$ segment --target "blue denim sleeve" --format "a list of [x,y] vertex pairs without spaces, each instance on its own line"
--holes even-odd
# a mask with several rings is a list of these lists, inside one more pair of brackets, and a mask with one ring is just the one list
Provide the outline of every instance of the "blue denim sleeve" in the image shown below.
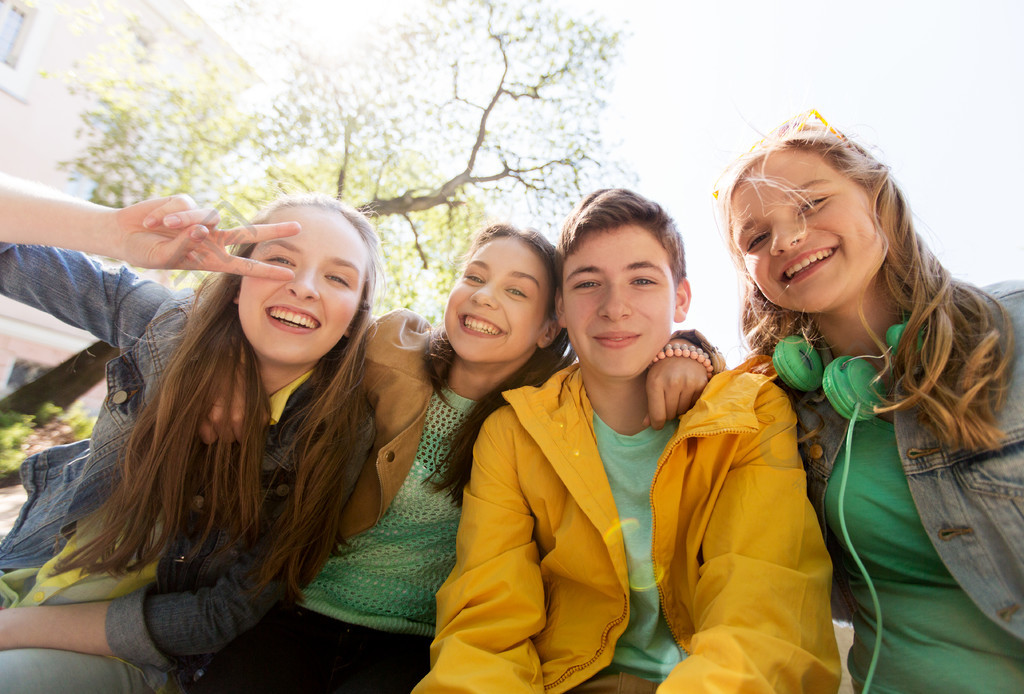
[[[253,549],[235,558],[226,573],[220,576],[214,585],[191,591],[157,593],[153,585],[114,600],[108,610],[105,628],[108,644],[115,656],[140,666],[153,666],[168,672],[174,665],[172,657],[216,653],[239,635],[256,625],[282,595],[277,584],[272,584],[258,593],[253,592],[249,572],[266,543],[267,535]],[[172,557],[161,561],[174,561]]]
[[97,338],[122,349],[130,348],[143,334],[147,326],[156,315],[161,304],[173,295],[170,290],[155,282],[143,279],[126,267],[105,267],[95,260],[81,253],[41,246],[0,244],[0,293],[25,304],[44,311],[73,326],[88,331]]

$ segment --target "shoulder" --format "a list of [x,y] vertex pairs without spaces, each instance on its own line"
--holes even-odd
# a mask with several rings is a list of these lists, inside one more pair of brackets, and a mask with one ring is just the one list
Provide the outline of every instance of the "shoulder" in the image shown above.
[[554,374],[542,386],[526,386],[504,392],[503,396],[508,404],[492,413],[483,426],[497,438],[504,436],[518,436],[520,432],[550,429],[563,429],[567,425],[573,424],[581,418],[585,399],[577,363]]
[[1024,281],[1020,280],[1008,280],[989,285],[981,288],[986,292],[993,296],[1002,303],[1007,302],[1019,302],[1024,300]]
[[756,413],[764,410],[777,410],[784,414],[792,411],[787,394],[775,383],[775,375],[772,369],[762,369],[763,363],[760,359],[747,361],[739,367],[716,376],[710,381],[701,398],[715,403],[717,410]]
[[368,332],[367,349],[367,361],[393,367],[408,363],[413,360],[421,364],[429,339],[431,327],[427,321],[414,312],[404,309],[400,309],[388,313],[374,320]]

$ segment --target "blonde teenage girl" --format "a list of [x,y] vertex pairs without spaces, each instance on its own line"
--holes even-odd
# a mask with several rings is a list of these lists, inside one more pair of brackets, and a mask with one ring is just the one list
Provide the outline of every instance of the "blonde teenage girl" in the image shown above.
[[[341,539],[341,511],[372,442],[371,414],[358,385],[363,373],[364,343],[380,266],[377,236],[365,217],[328,197],[299,195],[274,202],[258,219],[297,235],[272,240],[257,226],[243,252],[248,262],[227,258],[214,244],[212,260],[173,241],[143,243],[185,265],[219,265],[261,276],[214,275],[194,295],[179,296],[124,269],[108,270],[80,254],[36,246],[0,247],[0,291],[83,328],[125,350],[108,368],[108,394],[91,440],[48,450],[27,460],[21,472],[30,495],[14,528],[0,546],[4,603],[18,606],[0,612],[0,687],[21,691],[145,691],[162,685],[164,672],[176,667],[181,682],[195,677],[217,649],[257,622],[277,599],[294,600]],[[20,241],[46,237],[43,227],[56,222],[119,239],[168,207],[157,200],[119,211],[0,189],[0,237]],[[202,444],[198,430],[210,406],[233,388],[238,374],[249,409],[239,443]],[[131,242],[111,249],[134,259]],[[79,247],[103,245],[87,233]]]
[[727,170],[717,195],[720,217],[745,288],[742,325],[754,354],[774,357],[775,368],[788,386],[799,416],[809,492],[833,551],[837,579],[834,606],[841,616],[851,609],[856,638],[847,662],[856,685],[877,692],[1024,692],[1024,378],[1021,349],[1024,344],[1024,284],[1005,283],[981,289],[953,278],[915,232],[908,203],[884,163],[811,111],[775,131]]

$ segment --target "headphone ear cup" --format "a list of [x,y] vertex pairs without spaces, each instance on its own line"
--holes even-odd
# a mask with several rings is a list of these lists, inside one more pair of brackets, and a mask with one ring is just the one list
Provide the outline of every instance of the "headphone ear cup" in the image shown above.
[[832,361],[824,371],[822,387],[830,403],[837,413],[846,419],[852,419],[857,403],[861,405],[857,418],[858,421],[870,419],[874,416],[874,406],[882,404],[882,396],[878,393],[876,380],[878,373],[866,360],[843,356]]
[[824,368],[820,355],[804,338],[796,335],[791,335],[780,341],[776,346],[773,352],[773,365],[777,373],[784,383],[793,388],[806,392],[817,390],[821,386]]
[[891,354],[895,354],[903,334],[906,328],[906,323],[899,323],[891,326],[887,329],[885,336],[885,341],[887,345],[891,350]]

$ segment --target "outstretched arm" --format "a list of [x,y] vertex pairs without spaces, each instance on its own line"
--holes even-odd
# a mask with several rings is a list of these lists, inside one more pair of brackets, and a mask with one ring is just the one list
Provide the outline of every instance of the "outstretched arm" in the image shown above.
[[117,258],[140,267],[216,271],[288,280],[292,275],[290,270],[231,255],[226,246],[294,235],[299,232],[299,225],[293,222],[248,226],[224,230],[217,228],[221,218],[216,210],[200,208],[186,195],[150,199],[122,209],[108,208],[66,195],[38,184],[0,174],[0,242],[54,246]]

